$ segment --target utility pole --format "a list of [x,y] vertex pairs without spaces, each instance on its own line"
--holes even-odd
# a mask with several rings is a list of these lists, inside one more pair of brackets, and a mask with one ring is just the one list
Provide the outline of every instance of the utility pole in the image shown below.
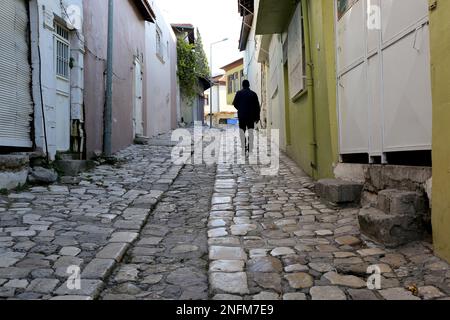
[[[213,79],[213,45],[223,42],[228,41],[228,37],[224,39],[210,44],[210,63],[211,83]],[[211,85],[210,92],[210,97],[209,101],[210,107],[210,128],[214,127],[213,126],[213,85]],[[220,90],[219,88],[218,95],[218,100],[219,102]],[[220,105],[217,106],[220,108]]]
[[108,0],[108,28],[107,51],[107,73],[106,78],[106,94],[104,116],[104,153],[106,157],[110,157],[112,154],[112,105],[113,83],[113,44],[114,34],[113,36],[114,28],[114,0]]
[[210,129],[212,129],[213,125],[213,84],[213,68],[212,51],[213,44],[211,44],[210,47],[210,68],[211,80],[210,95],[209,99],[210,109]]

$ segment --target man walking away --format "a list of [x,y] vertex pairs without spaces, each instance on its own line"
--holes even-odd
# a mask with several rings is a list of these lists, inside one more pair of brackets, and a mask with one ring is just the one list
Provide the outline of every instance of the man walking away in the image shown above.
[[[257,94],[250,89],[250,84],[248,80],[244,80],[242,84],[243,89],[237,92],[233,103],[234,107],[238,110],[238,114],[240,131],[240,135],[242,151],[243,153],[248,152],[253,152],[253,147],[255,122],[257,124],[260,120],[260,116],[261,108]],[[249,131],[249,143],[247,144],[245,135],[247,130]]]

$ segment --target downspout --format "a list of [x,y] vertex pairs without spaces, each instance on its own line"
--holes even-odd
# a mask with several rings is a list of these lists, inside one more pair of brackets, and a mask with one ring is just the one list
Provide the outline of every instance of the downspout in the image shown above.
[[107,51],[107,68],[106,91],[105,105],[104,116],[104,153],[106,157],[110,157],[112,154],[112,109],[113,79],[113,48],[114,16],[114,0],[108,0],[108,28]]
[[311,109],[312,113],[312,140],[311,144],[312,150],[312,156],[313,160],[310,165],[312,169],[312,177],[315,178],[317,177],[317,165],[318,161],[317,146],[317,131],[315,99],[314,84],[314,78],[313,74],[314,66],[312,59],[311,39],[310,34],[309,5],[309,0],[301,1],[304,22],[303,24],[305,41],[306,69],[306,87],[308,94],[310,97],[308,105]]

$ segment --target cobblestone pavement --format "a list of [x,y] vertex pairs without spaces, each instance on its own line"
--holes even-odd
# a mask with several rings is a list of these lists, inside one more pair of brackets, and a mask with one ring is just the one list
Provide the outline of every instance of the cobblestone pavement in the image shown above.
[[[319,299],[446,299],[450,293],[450,266],[433,255],[431,244],[418,242],[393,250],[385,249],[360,236],[357,221],[357,210],[332,208],[320,201],[312,191],[312,181],[289,159],[282,154],[279,176],[260,176],[259,167],[250,165],[176,166],[170,160],[171,147],[166,136],[146,146],[132,146],[117,155],[124,162],[116,166],[104,165],[80,176],[80,182],[73,185],[58,184],[0,196],[0,299],[279,299],[294,300]],[[366,289],[367,267],[377,263],[382,270],[381,290],[373,291]],[[67,284],[69,266],[79,266],[81,271],[81,289],[70,290]]]
[[208,266],[207,229],[207,223],[214,183],[215,167],[197,166],[188,165],[181,171],[179,176],[157,206],[148,222],[143,229],[141,235],[125,260],[116,270],[102,295],[102,299],[143,299],[156,300],[161,299],[206,300],[208,296],[208,283],[207,270]]
[[[431,245],[419,242],[394,250],[388,250],[363,239],[359,232],[357,218],[358,209],[334,209],[320,201],[312,190],[312,182],[290,159],[282,155],[279,175],[274,177],[260,177],[258,166],[218,166],[209,224],[210,291],[214,299],[295,300],[376,300],[437,299],[446,298],[450,293],[450,278],[449,265],[432,255]],[[381,290],[367,290],[368,267],[376,264],[381,268]]]
[[[80,176],[80,182],[75,185],[64,185],[58,184],[47,187],[33,187],[28,191],[0,197],[0,298],[39,299],[92,299],[97,297],[104,285],[104,281],[139,233],[150,213],[152,207],[158,201],[173,182],[182,167],[172,165],[170,156],[171,148],[167,146],[132,146],[116,155],[125,163],[117,166],[103,165]],[[67,271],[69,266],[79,266],[81,270],[81,290],[69,290],[65,282],[70,275]]]

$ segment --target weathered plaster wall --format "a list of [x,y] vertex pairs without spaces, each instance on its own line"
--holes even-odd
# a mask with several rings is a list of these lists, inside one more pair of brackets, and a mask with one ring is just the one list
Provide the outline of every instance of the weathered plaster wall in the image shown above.
[[[113,122],[112,133],[113,153],[133,143],[133,110],[134,88],[134,60],[136,56],[144,61],[145,43],[145,24],[143,19],[136,8],[130,1],[116,0],[114,3],[115,7],[114,22],[115,29],[114,34],[114,66],[113,89]],[[107,1],[85,0],[84,12],[85,16],[84,24],[86,36],[86,44],[88,51],[86,55],[85,81],[85,101],[87,148],[88,157],[92,155],[94,151],[103,151],[103,116],[105,88],[105,79],[107,44]],[[146,90],[144,90],[143,101],[144,107],[147,102]],[[144,74],[144,89],[147,80]]]
[[[164,18],[157,5],[157,1],[153,1],[152,7],[156,16],[156,23],[152,23],[146,22],[145,28],[146,50],[146,57],[145,62],[146,74],[151,78],[147,81],[146,90],[148,95],[147,108],[147,126],[145,132],[146,136],[152,136],[163,133],[168,131],[176,125],[176,110],[177,106],[176,95],[176,77],[173,76],[176,74],[176,37],[170,25]],[[163,48],[161,57],[157,55],[156,40],[156,29],[157,25],[161,31],[161,40]]]

